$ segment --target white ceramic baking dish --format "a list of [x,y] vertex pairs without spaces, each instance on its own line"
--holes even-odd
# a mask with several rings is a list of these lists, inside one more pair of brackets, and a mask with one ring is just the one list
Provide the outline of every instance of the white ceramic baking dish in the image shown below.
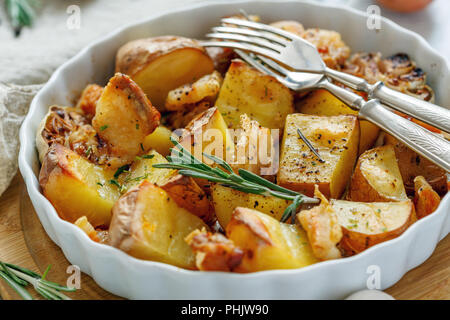
[[39,166],[35,143],[35,131],[51,104],[70,105],[88,83],[94,82],[104,84],[113,73],[114,57],[117,49],[129,40],[145,37],[172,34],[201,38],[210,28],[218,23],[220,17],[235,13],[242,9],[261,16],[264,21],[290,19],[299,21],[308,27],[319,27],[338,31],[353,51],[379,51],[386,55],[405,51],[427,72],[430,85],[435,89],[437,104],[450,106],[450,69],[446,60],[430,47],[422,37],[383,18],[380,31],[368,30],[366,26],[367,16],[362,12],[347,8],[305,2],[279,1],[247,1],[227,3],[227,1],[209,1],[194,6],[151,17],[141,22],[126,26],[93,43],[60,67],[34,99],[20,132],[21,147],[19,157],[19,165],[34,207],[46,231],[54,242],[60,246],[69,261],[94,278],[101,287],[119,296],[135,299],[305,299],[342,298],[357,290],[365,288],[372,271],[369,266],[378,266],[381,288],[388,288],[396,282],[409,270],[423,263],[432,253],[437,243],[450,232],[450,194],[445,197],[437,211],[416,223],[398,238],[378,245],[358,255],[349,258],[324,262],[296,270],[277,270],[246,274],[189,271],[166,264],[135,259],[120,250],[93,242],[77,227],[60,219],[52,205],[41,193],[37,178]]

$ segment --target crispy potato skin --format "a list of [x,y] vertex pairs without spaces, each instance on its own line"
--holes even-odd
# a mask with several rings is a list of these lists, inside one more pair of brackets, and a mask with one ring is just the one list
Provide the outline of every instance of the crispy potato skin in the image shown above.
[[162,36],[153,38],[141,39],[133,41],[126,44],[119,49],[116,57],[116,72],[126,73],[135,80],[142,88],[154,105],[160,110],[164,110],[164,105],[168,92],[184,84],[192,82],[201,77],[214,71],[214,64],[204,48],[195,40],[176,36]]
[[[343,192],[346,185],[350,178],[357,155],[359,140],[359,123],[355,116],[350,115],[330,116],[332,117],[298,114],[291,114],[287,116],[280,156],[280,162],[277,183],[282,186],[305,194],[312,197],[314,193],[314,185],[318,185],[321,192],[328,198],[339,198]],[[296,129],[300,129],[304,136],[309,140],[325,162],[321,163],[299,136]]]
[[59,144],[53,144],[44,158],[39,177],[39,182],[45,196],[53,205],[61,218],[73,223],[82,216],[86,216],[89,221],[94,227],[101,226],[108,226],[111,218],[111,209],[120,194],[116,187],[109,184],[108,181],[112,178],[112,174],[106,171]]
[[223,116],[228,126],[232,128],[239,128],[240,122],[240,115],[246,113],[252,119],[257,121],[264,127],[272,129],[283,129],[286,116],[294,111],[293,104],[293,96],[290,90],[277,81],[275,78],[264,74],[249,66],[241,60],[233,60],[225,77],[223,84],[216,102],[216,105]]
[[404,187],[403,182],[393,147],[389,145],[383,146],[371,149],[363,153],[358,160],[356,168],[353,174],[347,196],[347,200],[353,201],[370,202],[386,202],[407,200],[406,192]]
[[237,207],[234,212],[231,220],[226,229],[226,235],[233,243],[244,251],[244,255],[240,264],[236,267],[234,271],[239,272],[251,272],[275,269],[285,269],[300,268],[314,263],[318,261],[313,254],[304,231],[295,225],[281,223],[265,214],[248,208]]
[[[322,89],[318,89],[311,92],[303,99],[296,103],[296,110],[301,113],[316,115],[328,116],[343,115],[347,114],[352,115],[357,115],[359,111],[353,110],[326,90]],[[359,154],[361,154],[372,146],[376,140],[379,133],[379,128],[375,125],[365,120],[359,120],[360,126],[360,131]]]
[[196,255],[196,267],[202,271],[233,271],[241,262],[244,253],[241,249],[234,245],[233,241],[229,240],[223,235],[219,233],[212,233],[205,230],[195,230],[186,237],[186,241],[190,246]]
[[137,258],[168,263],[181,267],[191,269],[195,269],[195,255],[184,239],[194,230],[198,229],[207,228],[200,218],[179,207],[164,190],[144,180],[139,186],[131,190],[120,198],[115,204],[112,211],[113,215],[110,228],[111,245],[120,249]]
[[142,145],[147,135],[151,134],[159,125],[161,116],[159,112],[154,108],[144,93],[134,81],[129,77],[123,74],[118,73],[109,81],[97,103],[95,116],[92,121],[92,125],[102,140],[106,142],[112,155],[116,156],[120,161],[118,166],[132,161],[136,155],[143,154]]
[[183,176],[178,174],[162,185],[161,188],[165,190],[178,205],[199,217],[208,224],[212,224],[215,220],[213,206],[206,194],[191,177]]
[[414,203],[416,211],[416,215],[418,219],[420,219],[434,212],[438,207],[440,203],[440,198],[438,194],[434,191],[430,185],[423,176],[417,176],[414,180],[415,190]]
[[104,88],[96,84],[89,84],[83,91],[79,100],[76,106],[76,107],[81,109],[84,113],[93,117],[95,115],[96,105],[97,101],[99,100],[101,96]]
[[405,188],[408,195],[413,196],[414,194],[414,180],[416,176],[423,176],[434,190],[441,195],[445,195],[447,192],[447,177],[445,171],[432,163],[428,160],[421,156],[393,137],[387,134],[385,136],[385,144],[393,145]]
[[339,245],[345,256],[352,255],[363,251],[370,247],[382,242],[390,240],[399,236],[416,220],[414,205],[410,200],[395,202],[374,202],[370,203],[352,202],[341,200],[331,200],[330,204],[337,215],[339,223],[342,227],[343,237]]

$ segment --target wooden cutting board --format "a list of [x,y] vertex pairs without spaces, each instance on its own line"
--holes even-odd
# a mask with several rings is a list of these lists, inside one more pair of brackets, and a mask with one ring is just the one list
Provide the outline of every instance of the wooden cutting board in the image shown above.
[[[69,275],[65,272],[69,264],[62,252],[50,239],[46,234],[35,213],[24,186],[21,176],[17,175],[9,188],[0,199],[0,260],[19,265],[25,267],[42,274],[49,264],[52,268],[48,275],[49,280],[65,284]],[[385,291],[397,299],[445,299],[450,300],[450,236],[447,236],[438,246],[433,254],[425,263],[409,272],[394,286]],[[74,299],[118,299],[120,298],[103,290],[88,276],[83,274],[81,280],[81,289],[74,293],[67,294]],[[17,294],[0,280],[0,296],[4,299],[18,299]],[[33,290],[29,290],[38,299]]]

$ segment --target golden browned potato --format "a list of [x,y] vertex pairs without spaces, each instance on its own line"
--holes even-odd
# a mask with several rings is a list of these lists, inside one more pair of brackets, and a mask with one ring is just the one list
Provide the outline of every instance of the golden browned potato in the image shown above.
[[145,150],[155,149],[159,153],[164,156],[169,156],[170,150],[173,146],[173,144],[170,140],[172,133],[170,129],[166,127],[161,125],[155,129],[152,133],[145,138],[143,145]]
[[160,154],[152,149],[148,154],[138,157],[128,169],[118,177],[118,181],[124,191],[129,190],[137,186],[143,181],[147,181],[160,187],[166,191],[177,205],[185,209],[204,220],[207,223],[211,224],[214,219],[214,211],[212,203],[203,190],[198,185],[193,178],[184,176],[178,174],[177,170],[154,168],[153,164],[167,163],[167,160]]
[[424,177],[430,185],[438,194],[443,195],[447,193],[447,178],[445,170],[442,169],[418,154],[390,135],[386,133],[385,138],[385,144],[393,145],[405,188],[408,195],[414,195],[414,178],[420,175]]
[[77,103],[76,107],[81,109],[84,113],[93,117],[95,115],[96,105],[97,101],[99,100],[101,96],[104,88],[96,84],[89,84],[83,91],[80,98]]
[[226,75],[216,103],[217,107],[224,117],[225,121],[230,128],[239,128],[240,120],[240,115],[245,113],[252,119],[257,121],[264,127],[272,129],[276,128],[280,129],[283,128],[286,116],[293,112],[293,97],[291,91],[280,83],[273,77],[264,74],[249,66],[241,60],[233,60]]
[[195,118],[200,114],[212,107],[211,103],[207,101],[202,101],[198,103],[189,107],[187,110],[172,112],[168,115],[166,119],[168,124],[170,128],[174,130],[184,128]]
[[[324,89],[319,89],[313,91],[306,97],[296,103],[296,108],[298,112],[308,114],[328,116],[342,115],[346,114],[357,115],[359,111],[353,110],[340,100]],[[359,154],[361,154],[372,146],[378,137],[379,132],[379,128],[375,125],[365,120],[360,120],[360,133]]]
[[170,91],[168,94],[165,104],[165,108],[169,111],[180,111],[188,109],[192,105],[206,99],[212,104],[213,104],[218,94],[223,81],[223,79],[219,72],[215,71],[212,73],[204,76],[195,82],[193,83],[186,84]]
[[237,137],[235,161],[231,165],[234,171],[236,172],[240,169],[244,169],[261,176],[272,176],[276,174],[278,170],[278,154],[279,134],[275,134],[273,135],[270,129],[262,127],[256,120],[251,120],[246,113],[240,116],[240,125],[241,129],[237,133]]
[[147,135],[151,134],[159,125],[161,115],[152,105],[144,93],[132,79],[123,74],[118,73],[109,81],[97,103],[95,116],[92,121],[92,125],[97,132],[99,137],[107,144],[111,155],[115,156],[119,160],[111,165],[116,167],[131,162],[136,156],[144,153],[143,147],[143,143]]
[[[300,114],[291,114],[287,116],[280,156],[280,162],[277,183],[282,186],[302,193],[308,196],[312,196],[314,192],[314,184],[319,185],[320,191],[328,198],[340,198],[350,178],[356,160],[359,141],[359,124],[357,118],[351,115],[329,116],[331,117]],[[324,162],[320,161],[298,135],[298,128],[320,154]]]
[[411,200],[400,201],[396,202],[375,202],[369,203],[357,202],[353,202],[342,200],[331,200],[330,204],[338,218],[338,222],[342,228],[343,236],[340,245],[346,255],[350,255],[361,252],[370,247],[377,244],[400,236],[416,219],[415,214],[414,206]]
[[291,201],[286,200],[271,196],[259,195],[246,193],[216,184],[211,185],[211,194],[216,216],[221,226],[225,229],[231,219],[233,211],[237,207],[245,207],[252,208],[268,215],[279,221],[281,218],[285,210],[291,203]]
[[113,177],[113,172],[106,171],[101,167],[92,163],[74,152],[66,148],[59,144],[55,143],[50,148],[43,161],[39,177],[39,182],[44,195],[53,205],[61,218],[73,223],[82,216],[86,216],[88,220],[94,227],[101,226],[108,226],[111,218],[111,209],[120,195],[118,187],[110,182]]
[[205,75],[214,72],[214,63],[201,45],[195,40],[177,36],[161,36],[159,37],[135,40],[127,43],[119,49],[116,58],[116,72],[120,72],[128,75],[141,87],[151,101],[159,110],[163,111],[168,92],[187,83],[191,83]]
[[416,213],[417,218],[420,219],[434,212],[438,207],[440,203],[440,197],[431,187],[423,176],[417,176],[414,180],[415,187],[415,191],[414,202]]
[[195,257],[193,251],[184,240],[193,230],[207,228],[201,219],[180,207],[176,203],[164,190],[144,180],[138,187],[134,188],[120,198],[115,204],[112,210],[113,215],[110,227],[110,244],[137,258],[162,262],[185,268],[193,269],[195,265]]
[[187,236],[185,240],[190,246],[194,252],[196,257],[196,268],[202,271],[233,271],[241,262],[244,253],[241,249],[234,245],[233,241],[229,240],[223,235],[219,233],[212,233],[204,230],[196,230]]
[[303,210],[297,214],[297,219],[298,221],[306,232],[313,252],[316,257],[321,260],[327,260],[341,258],[341,253],[337,246],[337,244],[341,241],[343,234],[336,214],[326,198],[319,192],[317,184],[315,187],[315,196],[321,200],[320,205],[314,207],[308,210]]
[[234,143],[223,118],[217,107],[214,107],[207,110],[196,117],[187,125],[179,140],[180,144],[193,154],[198,159],[208,164],[213,164],[214,162],[206,157],[202,156],[203,152],[228,161],[226,162],[232,162],[234,153]]
[[365,152],[359,157],[356,168],[353,174],[347,196],[347,200],[353,201],[370,202],[383,202],[408,200],[395,154],[394,149],[391,145],[386,145],[371,149]]
[[231,220],[226,229],[226,234],[228,239],[232,240],[235,245],[245,251],[241,263],[233,270],[237,272],[251,272],[275,269],[287,269],[300,268],[318,262],[314,256],[310,246],[305,232],[296,225],[281,223],[275,219],[261,212],[247,208],[237,207],[234,212]]

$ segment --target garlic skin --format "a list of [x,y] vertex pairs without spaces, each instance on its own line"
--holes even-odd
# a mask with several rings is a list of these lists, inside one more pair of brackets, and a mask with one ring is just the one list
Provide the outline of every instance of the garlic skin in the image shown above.
[[345,299],[346,300],[395,300],[392,296],[382,291],[376,290],[367,290],[369,289],[365,290],[358,291],[352,294]]

